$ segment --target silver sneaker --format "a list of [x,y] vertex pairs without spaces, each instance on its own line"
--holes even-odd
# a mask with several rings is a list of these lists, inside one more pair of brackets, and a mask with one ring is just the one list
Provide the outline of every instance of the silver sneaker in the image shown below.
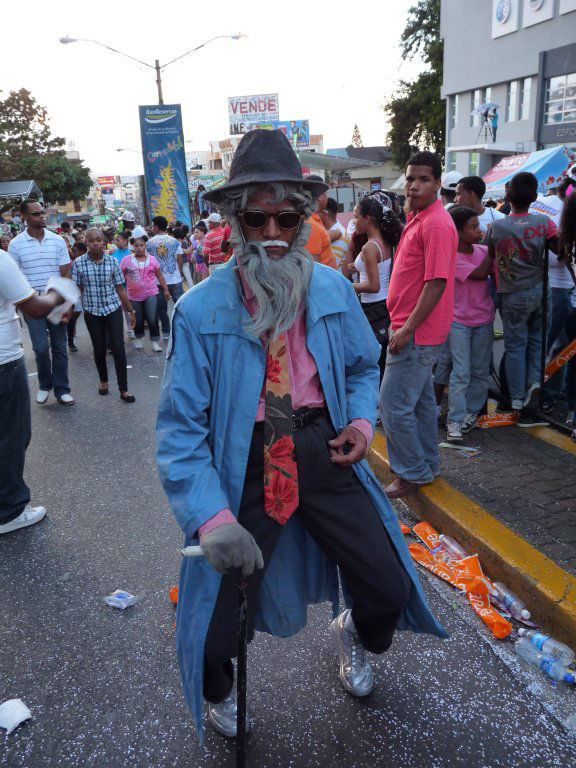
[[33,525],[43,519],[46,515],[46,508],[43,506],[34,507],[27,505],[20,515],[11,521],[7,523],[0,525],[0,534],[8,533],[15,530]]
[[[235,738],[237,734],[237,703],[235,690],[231,692],[222,702],[215,704],[208,702],[208,717],[209,721],[216,731],[228,738]],[[249,716],[247,714],[246,723],[246,733],[250,731],[251,725]]]
[[374,683],[371,665],[366,658],[366,652],[359,639],[357,634],[351,632],[344,626],[349,613],[348,608],[331,622],[330,626],[334,639],[339,659],[339,678],[342,685],[347,692],[356,697],[363,697],[368,695],[372,692]]

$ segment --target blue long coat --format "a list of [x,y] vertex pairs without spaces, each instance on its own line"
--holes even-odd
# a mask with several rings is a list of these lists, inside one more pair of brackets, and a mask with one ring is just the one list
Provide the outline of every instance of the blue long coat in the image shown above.
[[[226,506],[238,515],[250,444],[265,372],[265,354],[260,341],[243,330],[249,318],[238,289],[234,258],[182,297],[174,312],[171,344],[163,379],[157,423],[157,459],[160,475],[171,508],[185,535],[186,545],[198,542],[194,535],[200,525]],[[315,360],[332,422],[338,432],[355,417],[375,421],[378,392],[378,365],[379,348],[350,283],[333,269],[315,264],[308,294],[306,313],[308,347]],[[338,576],[336,567],[328,561],[294,515],[285,527],[261,585],[261,605],[255,628],[282,637],[296,633],[306,625],[308,604],[328,600],[338,610]],[[177,618],[177,648],[184,692],[199,734],[202,739],[203,698],[202,693],[204,643],[222,577],[202,558],[184,558],[181,569]],[[375,505],[413,585],[411,594],[398,628],[445,636],[445,631],[430,612],[393,509],[365,460],[353,467]]]

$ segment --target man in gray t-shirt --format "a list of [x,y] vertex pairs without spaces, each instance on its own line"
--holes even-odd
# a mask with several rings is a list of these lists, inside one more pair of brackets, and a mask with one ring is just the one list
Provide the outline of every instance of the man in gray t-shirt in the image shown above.
[[483,241],[488,244],[491,256],[496,259],[498,270],[498,290],[504,333],[506,375],[512,407],[518,414],[517,426],[528,427],[546,423],[530,412],[538,400],[541,374],[541,351],[543,326],[546,322],[543,311],[543,284],[544,268],[547,246],[556,249],[556,227],[553,221],[544,215],[528,213],[528,209],[537,196],[538,181],[532,173],[520,172],[509,183],[508,196],[511,206],[511,215],[493,222]]
[[483,242],[494,249],[499,272],[498,293],[510,293],[531,287],[543,281],[544,256],[547,242],[556,236],[556,227],[553,221],[543,214],[524,213],[520,214],[511,213],[510,215],[495,221],[489,227]]

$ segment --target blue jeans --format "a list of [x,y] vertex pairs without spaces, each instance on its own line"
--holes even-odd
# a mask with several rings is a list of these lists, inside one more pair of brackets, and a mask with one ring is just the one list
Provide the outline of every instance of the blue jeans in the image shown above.
[[31,426],[30,403],[27,372],[23,356],[18,360],[0,365],[0,422],[2,426],[0,433],[0,524],[8,523],[20,515],[30,500],[30,491],[23,478],[26,450],[31,438]]
[[452,372],[450,376],[448,421],[461,423],[468,412],[477,415],[484,405],[488,391],[490,366],[493,342],[493,323],[473,327],[454,322],[451,328],[449,339],[452,358]]
[[540,381],[542,328],[543,316],[542,297],[543,293],[542,282],[532,287],[507,294],[501,294],[501,316],[502,316],[506,357],[505,363],[506,373],[511,400],[524,400],[528,389],[531,385]]
[[29,330],[31,341],[35,355],[38,373],[39,389],[47,391],[54,389],[54,393],[57,398],[70,392],[68,376],[67,331],[66,323],[53,324],[44,318],[36,319],[24,316]]
[[410,341],[398,354],[392,354],[388,348],[384,376],[380,392],[380,414],[386,434],[391,468],[400,478],[419,484],[430,483],[440,471],[438,444],[437,413],[433,385],[432,369],[437,359],[441,345],[423,346]]
[[[162,292],[158,292],[158,319],[161,323],[162,333],[165,338],[170,334],[170,319],[168,313],[168,303],[164,297]],[[182,282],[167,285],[174,304],[184,293]]]

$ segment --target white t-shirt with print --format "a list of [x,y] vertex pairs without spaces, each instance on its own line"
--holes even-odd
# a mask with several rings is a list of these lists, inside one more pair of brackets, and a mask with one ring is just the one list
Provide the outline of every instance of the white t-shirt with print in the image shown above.
[[0,249],[0,365],[19,359],[24,354],[21,340],[20,321],[15,310],[15,305],[29,298],[34,294],[34,290],[26,278],[20,271],[13,259],[4,251]]
[[489,207],[485,207],[483,213],[478,216],[479,225],[482,232],[484,234],[493,221],[499,219],[504,218],[505,214],[502,213],[493,208]]

